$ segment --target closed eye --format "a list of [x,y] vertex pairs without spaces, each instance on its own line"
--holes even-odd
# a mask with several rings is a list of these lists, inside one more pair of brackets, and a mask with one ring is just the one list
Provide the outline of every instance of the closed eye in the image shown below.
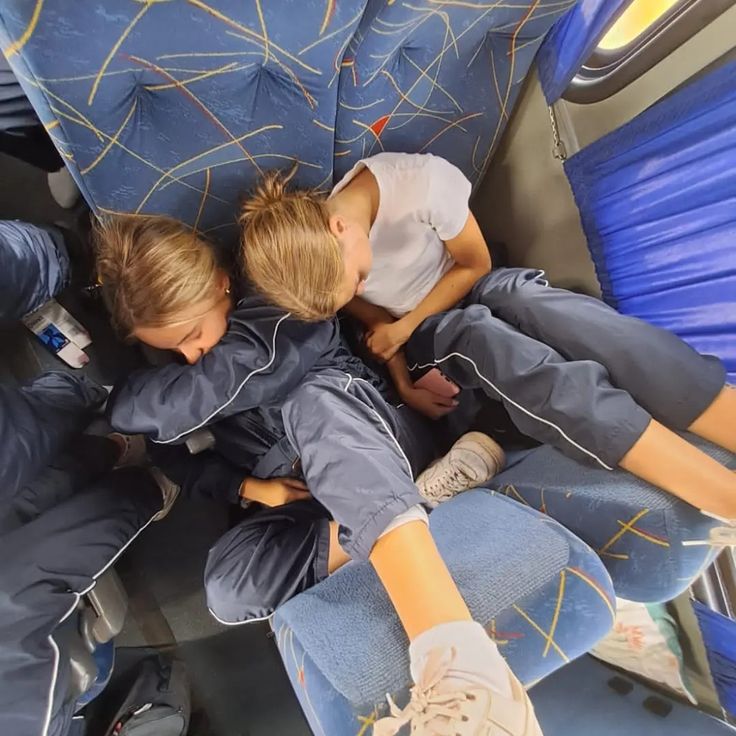
[[201,338],[202,333],[202,329],[201,325],[197,325],[178,343],[177,347],[181,346],[188,342]]

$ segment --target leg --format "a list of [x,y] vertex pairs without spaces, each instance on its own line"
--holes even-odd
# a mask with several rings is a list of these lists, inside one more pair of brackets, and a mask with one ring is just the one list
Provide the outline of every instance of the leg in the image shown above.
[[[421,634],[441,624],[454,621],[472,621],[470,613],[439,553],[426,524],[418,521],[403,525],[378,540],[371,553],[370,560],[397,612],[409,640],[413,641]],[[397,565],[396,560],[402,560],[403,564]]]
[[[415,716],[429,727],[439,714],[428,703],[441,692],[450,698],[462,697],[461,703],[476,702],[486,709],[492,696],[497,710],[504,710],[498,703],[506,703],[531,728],[526,732],[516,722],[509,733],[536,734],[538,729],[529,700],[498,651],[481,626],[472,620],[468,608],[436,547],[425,518],[420,521],[422,499],[413,481],[415,467],[398,438],[406,428],[401,413],[390,407],[372,385],[336,371],[328,371],[301,385],[284,405],[283,414],[287,435],[300,456],[306,481],[315,498],[324,504],[344,529],[341,539],[346,551],[356,559],[369,559],[383,584],[410,641],[410,653],[417,700],[399,719],[406,723]],[[456,719],[480,724],[486,722],[483,713],[467,713],[467,706],[458,704]],[[431,434],[422,441],[411,444],[416,450],[431,444]],[[444,670],[429,677],[441,658]],[[346,483],[346,472],[352,473]]]
[[0,627],[0,732],[20,736],[36,736],[52,725],[49,733],[57,732],[53,724],[68,716],[71,704],[65,702],[69,674],[68,661],[61,653],[54,636],[56,629],[73,614],[80,597],[93,587],[98,576],[107,569],[161,507],[161,491],[146,473],[131,470],[115,472],[21,527],[3,535],[0,541],[1,568]]
[[367,559],[377,539],[395,517],[413,507],[422,505],[423,501],[412,478],[434,458],[434,441],[429,432],[419,433],[427,425],[411,419],[411,415],[389,405],[372,385],[340,371],[330,370],[309,379],[291,394],[282,411],[287,436],[299,455],[306,482],[312,494],[341,526],[340,543],[352,559]]
[[301,501],[284,506],[260,510],[230,530],[218,540],[209,552],[205,573],[205,587],[209,611],[221,622],[227,624],[242,624],[269,617],[277,607],[297,594],[317,584],[342,562],[346,561],[332,544],[337,541],[337,524],[329,521],[328,514],[321,505],[313,501]]
[[2,250],[4,267],[0,274],[0,315],[7,319],[19,319],[39,307],[66,287],[71,277],[70,257],[62,234],[56,228],[47,230],[27,223],[0,220],[0,250]]
[[62,448],[77,440],[82,430],[91,421],[93,410],[102,403],[106,396],[104,389],[83,376],[79,377],[64,373],[56,372],[42,375],[21,389],[0,386],[0,418],[13,417],[13,429],[2,432],[7,441],[3,449],[7,459],[0,468],[0,496],[5,500],[12,497],[34,476],[58,456]]
[[[656,419],[671,429],[685,431],[712,405],[724,387],[725,371],[720,361],[712,356],[702,356],[672,333],[635,318],[622,315],[598,299],[547,286],[540,272],[526,269],[500,269],[479,282],[468,297],[468,302],[486,305],[498,317],[525,334],[553,348],[570,361],[593,360],[605,366],[613,385],[626,391]],[[736,416],[730,415],[731,441],[736,433]]]
[[[712,356],[702,356],[673,334],[638,319],[619,314],[600,300],[547,286],[537,272],[521,269],[502,269],[475,287],[469,299],[488,306],[498,316],[526,334],[553,347],[570,360],[595,360],[606,367],[615,386],[625,390],[658,421],[651,424],[621,462],[623,468],[709,512],[732,518],[736,512],[736,479],[715,462],[667,430],[691,431],[732,451],[736,451],[736,391],[724,386],[725,372],[721,362]],[[709,489],[710,500],[702,493],[703,486]]]
[[[485,627],[521,681],[531,684],[588,650],[611,627],[613,593],[608,575],[593,551],[570,532],[533,510],[497,494],[471,490],[441,506],[430,515],[431,530],[441,554],[472,611],[474,619]],[[354,733],[356,718],[385,713],[385,690],[401,705],[406,701],[409,684],[404,632],[370,566],[354,562],[315,589],[297,597],[278,610],[272,624],[285,665],[315,733]],[[340,683],[339,692],[329,683]]]
[[[285,407],[284,418],[292,443],[299,451],[307,484],[314,496],[324,504],[343,527],[342,541],[346,552],[353,558],[370,559],[385,586],[410,639],[443,621],[469,620],[469,613],[437,551],[426,524],[420,521],[406,524],[378,539],[394,518],[423,502],[413,481],[413,475],[428,462],[432,443],[429,438],[410,432],[411,415],[393,410],[371,385],[337,374],[305,385]],[[352,476],[347,489],[343,473],[349,468]],[[405,439],[408,456],[396,436]],[[358,516],[357,504],[368,511]]]
[[646,430],[620,462],[621,467],[655,486],[673,494],[695,507],[724,519],[736,519],[736,474],[681,437],[652,419]]
[[577,459],[594,460],[599,466],[609,470],[618,465],[705,511],[729,518],[736,516],[736,476],[718,463],[657,422],[624,391],[611,385],[603,364],[592,360],[567,360],[548,345],[523,334],[493,315],[486,306],[475,304],[426,321],[408,342],[407,351],[411,361],[436,363],[462,388],[483,390],[489,398],[502,400],[518,428],[536,439],[550,444]]
[[724,387],[713,402],[689,427],[690,431],[736,454],[736,387],[728,385]]
[[2,523],[14,527],[28,523],[79,492],[79,488],[85,488],[97,481],[111,471],[120,454],[118,446],[106,437],[81,434],[64,451],[58,454],[40,474],[18,492],[11,502],[9,512]]
[[551,444],[572,457],[609,469],[615,466],[646,429],[652,417],[625,392],[612,386],[602,365],[593,361],[569,361],[549,346],[521,333],[503,321],[494,317],[486,306],[472,305],[425,320],[407,344],[407,360],[422,367],[435,364],[463,389],[480,391],[491,400],[502,402],[517,427],[526,434],[544,443]]

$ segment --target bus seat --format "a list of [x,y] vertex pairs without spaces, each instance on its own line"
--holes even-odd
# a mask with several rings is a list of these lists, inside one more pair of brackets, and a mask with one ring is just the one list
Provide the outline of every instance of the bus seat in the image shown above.
[[[484,625],[519,678],[528,685],[587,651],[612,626],[614,598],[610,579],[598,556],[569,531],[546,516],[499,493],[471,490],[438,507],[429,518],[434,538],[475,619]],[[369,726],[387,712],[386,692],[403,704],[407,698],[408,659],[405,635],[370,563],[349,563],[319,585],[295,597],[277,610],[271,622],[279,650],[301,706],[315,734],[370,734]]]
[[530,65],[549,28],[575,3],[526,3],[473,6],[467,3],[446,3],[439,12],[407,3],[390,3],[369,1],[357,32],[347,47],[340,76],[335,137],[335,178],[341,177],[361,158],[384,151],[431,152],[454,162],[474,184],[481,178],[500,140]]
[[[507,468],[489,483],[494,490],[469,491],[436,509],[429,518],[434,538],[475,619],[483,623],[522,682],[531,685],[589,649],[595,636],[612,625],[612,594],[648,602],[669,600],[680,593],[710,564],[717,552],[708,544],[686,545],[682,542],[707,539],[715,522],[691,507],[624,472],[583,466],[547,446],[510,454]],[[350,563],[322,583],[278,608],[271,622],[288,675],[314,734],[358,734],[387,712],[385,690],[400,703],[405,702],[407,661],[404,635],[369,564]],[[696,439],[703,450],[736,469],[736,456]],[[576,518],[583,505],[598,511],[596,523],[583,527]],[[494,544],[482,545],[482,539],[492,539]],[[590,512],[580,517],[590,522]],[[458,540],[473,540],[461,546]]]
[[263,171],[299,163],[297,182],[325,189],[356,160],[384,149],[437,152],[456,163],[475,181],[480,176],[508,121],[517,93],[544,35],[574,1],[540,0],[494,5],[451,3],[441,9],[375,0],[348,0],[339,3],[283,2],[258,5],[231,0],[139,4],[113,0],[94,10],[72,0],[43,5],[38,14],[25,0],[8,0],[0,10],[0,40],[16,76],[52,136],[89,205],[99,214],[120,211],[167,214],[182,219],[207,235],[227,243],[235,243],[237,201]]

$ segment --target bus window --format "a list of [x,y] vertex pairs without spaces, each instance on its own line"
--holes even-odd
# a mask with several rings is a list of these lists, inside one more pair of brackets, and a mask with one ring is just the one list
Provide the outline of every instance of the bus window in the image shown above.
[[599,49],[609,51],[623,48],[639,37],[676,5],[683,5],[682,0],[633,0],[602,38],[598,45]]
[[618,92],[649,70],[733,5],[733,0],[630,0],[607,30],[562,97],[570,102],[583,103],[599,102]]

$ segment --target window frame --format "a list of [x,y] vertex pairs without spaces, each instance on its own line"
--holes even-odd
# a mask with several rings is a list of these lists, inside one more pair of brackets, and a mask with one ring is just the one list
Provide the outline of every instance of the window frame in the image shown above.
[[[651,69],[724,12],[734,6],[734,0],[680,0],[629,43],[616,49],[603,49],[596,47],[563,93],[562,98],[572,103],[587,104],[599,102],[617,93]],[[629,6],[624,5],[601,35],[601,39]]]

